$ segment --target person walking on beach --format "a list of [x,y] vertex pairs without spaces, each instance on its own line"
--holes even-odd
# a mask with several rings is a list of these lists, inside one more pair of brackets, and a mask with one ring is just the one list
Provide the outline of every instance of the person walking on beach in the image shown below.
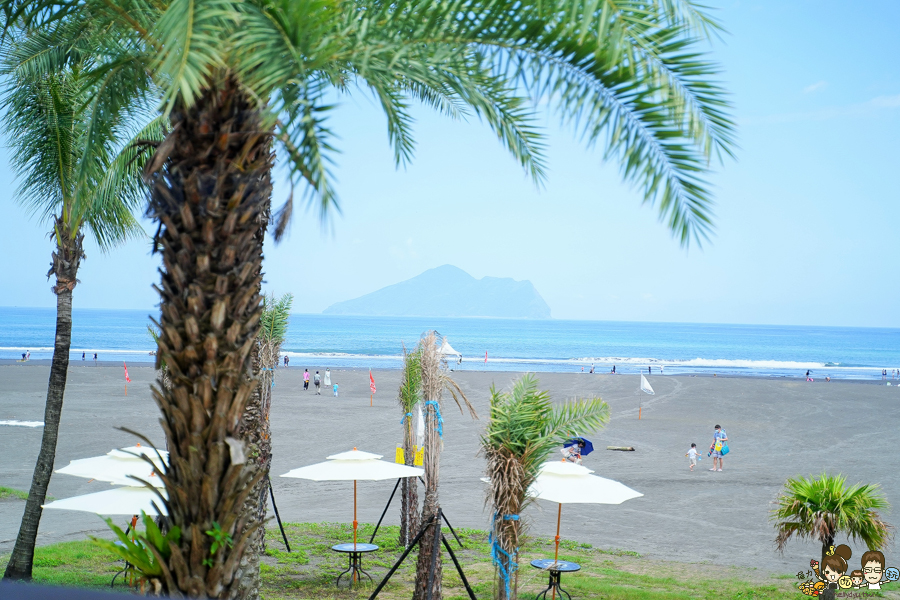
[[306,370],[305,368],[303,377],[304,383],[303,387],[304,391],[308,391],[309,384],[310,376],[307,368]]
[[721,451],[723,445],[728,439],[725,431],[717,424],[714,429],[714,438],[710,448],[710,454],[713,458],[713,466],[710,471],[723,471],[723,455]]
[[652,371],[652,367],[650,366],[648,366],[648,375],[650,375]]
[[93,356],[93,360],[96,366],[98,358],[98,357],[97,353],[94,353]]
[[338,397],[338,387],[339,387],[337,383],[334,383],[333,386],[333,395],[334,397]]
[[590,374],[594,374],[594,364],[592,363],[590,370]]
[[82,357],[82,361],[85,361],[85,354],[86,354],[83,350]]
[[612,374],[616,374],[616,365],[613,365],[612,372],[611,370]]
[[320,386],[321,384],[319,371],[316,371],[314,377],[314,384],[316,391],[316,395],[320,395]]
[[284,366],[286,369],[289,365],[289,357],[290,356],[286,355],[284,357]]
[[690,448],[688,452],[685,456],[689,458],[690,466],[690,471],[693,472],[695,466],[696,466],[699,459],[700,458],[696,447],[696,443],[692,443]]
[[324,387],[331,387],[332,383],[331,380],[331,376],[330,369],[326,367],[326,370],[324,374],[324,381],[323,383]]

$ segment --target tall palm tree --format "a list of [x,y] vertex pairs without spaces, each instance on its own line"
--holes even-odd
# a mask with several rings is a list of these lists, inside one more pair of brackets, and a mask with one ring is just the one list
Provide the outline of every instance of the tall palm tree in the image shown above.
[[265,548],[264,528],[260,526],[265,521],[269,484],[268,476],[271,464],[271,429],[269,420],[275,376],[281,349],[287,335],[293,298],[292,294],[285,294],[277,299],[273,296],[264,298],[260,330],[253,353],[253,358],[256,386],[252,393],[242,416],[241,431],[246,444],[251,465],[264,474],[245,501],[243,510],[250,525],[258,527],[248,542],[248,551],[244,553],[239,569],[238,586],[238,597],[247,600],[259,597],[260,575],[259,559]]
[[[414,466],[416,449],[414,423],[422,402],[421,389],[422,384],[421,361],[422,349],[419,345],[409,353],[404,347],[404,361],[398,400],[403,416],[401,420],[403,428],[403,445],[404,461],[406,465]],[[399,542],[403,547],[407,547],[418,532],[419,525],[417,481],[404,477],[401,481],[401,514]]]
[[822,546],[822,561],[839,532],[845,534],[850,538],[861,542],[869,549],[880,550],[887,546],[893,527],[882,519],[879,511],[889,510],[890,505],[876,484],[859,484],[848,486],[843,475],[830,476],[824,473],[817,478],[800,476],[788,479],[777,499],[777,506],[770,515],[777,532],[775,540],[777,550],[782,553],[788,541],[793,538],[805,539],[818,541]]
[[444,356],[440,351],[444,339],[436,331],[428,331],[422,337],[419,344],[421,373],[421,385],[425,416],[424,455],[423,460],[425,488],[421,520],[423,524],[433,520],[433,524],[420,539],[413,600],[424,600],[429,597],[435,600],[442,599],[442,566],[439,531],[441,523],[439,494],[440,464],[440,455],[443,448],[443,420],[441,412],[443,392],[448,391],[462,413],[464,405],[471,417],[477,419],[477,414],[461,389],[450,376]]
[[[55,278],[51,290],[57,301],[56,332],[46,399],[43,434],[27,502],[11,558],[5,570],[5,579],[31,579],[36,537],[53,468],[65,392],[72,328],[72,300],[81,261],[85,258],[83,242],[86,233],[90,233],[103,251],[143,233],[132,214],[144,197],[140,176],[142,163],[139,151],[130,145],[131,134],[135,133],[136,120],[108,124],[100,133],[90,127],[101,107],[91,101],[94,89],[85,74],[89,65],[77,62],[62,70],[45,70],[33,63],[48,42],[41,33],[14,31],[5,42],[0,73],[6,79],[0,104],[3,110],[2,127],[12,152],[12,165],[21,183],[15,195],[18,201],[51,225],[50,236],[54,246],[48,278]],[[162,136],[158,123],[137,134],[143,137]]]
[[493,514],[492,539],[496,549],[492,551],[497,576],[496,597],[500,600],[515,600],[517,596],[517,550],[525,524],[520,516],[531,499],[526,492],[538,475],[540,467],[554,450],[573,436],[598,430],[609,421],[609,406],[599,398],[584,399],[558,404],[552,403],[549,391],[538,391],[539,379],[528,373],[514,383],[510,392],[506,393],[491,388],[490,421],[481,439],[481,448],[487,460],[487,475],[490,480],[488,495]]
[[[695,44],[718,26],[689,0],[477,0],[465,3],[418,0],[159,0],[0,0],[5,24],[44,28],[65,24],[68,32],[105,31],[106,39],[94,47],[98,63],[91,71],[106,99],[126,96],[133,89],[157,91],[171,129],[145,170],[153,190],[149,215],[160,224],[154,240],[163,260],[159,353],[170,371],[172,388],[155,390],[169,441],[171,466],[165,477],[172,521],[185,532],[169,563],[168,591],[217,597],[231,594],[235,568],[252,532],[233,510],[243,504],[253,474],[245,464],[239,421],[254,384],[245,380],[259,325],[262,242],[257,223],[268,215],[274,147],[282,151],[292,178],[325,213],[336,201],[327,166],[335,150],[326,120],[335,99],[362,91],[374,95],[383,108],[397,163],[409,161],[414,151],[410,106],[416,100],[454,118],[474,114],[488,123],[503,144],[537,182],[545,178],[542,137],[535,124],[536,106],[544,101],[590,143],[601,142],[622,165],[623,178],[637,186],[683,244],[704,239],[710,229],[710,194],[703,179],[712,157],[733,152],[733,128],[723,90],[712,79],[717,71]],[[236,542],[210,555],[213,539],[205,534],[216,521]],[[283,232],[292,208],[290,200],[280,212],[276,234]],[[46,60],[68,60],[64,51],[46,53]]]

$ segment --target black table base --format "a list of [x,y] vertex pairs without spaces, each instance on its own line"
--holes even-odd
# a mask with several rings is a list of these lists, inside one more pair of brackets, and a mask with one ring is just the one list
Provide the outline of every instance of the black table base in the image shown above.
[[354,582],[361,582],[361,577],[365,576],[373,583],[372,577],[362,569],[362,558],[363,554],[374,551],[378,549],[378,545],[359,543],[355,545],[350,543],[336,545],[331,548],[334,551],[348,554],[348,568],[337,576],[336,586],[340,587],[341,580],[346,574],[348,577],[348,587],[352,588]]
[[556,591],[556,597],[560,598],[564,595],[570,600],[571,600],[570,594],[561,587],[561,574],[559,571],[549,570],[549,582],[548,587],[541,592],[536,596],[536,600],[547,598],[547,594],[551,592],[555,587]]
[[370,575],[361,568],[361,561],[362,553],[353,552],[348,554],[349,558],[349,564],[348,569],[339,574],[337,579],[336,586],[340,587],[341,578],[345,575],[348,575],[349,587],[352,587],[354,581],[361,581],[361,575],[365,576],[371,581],[373,581]]

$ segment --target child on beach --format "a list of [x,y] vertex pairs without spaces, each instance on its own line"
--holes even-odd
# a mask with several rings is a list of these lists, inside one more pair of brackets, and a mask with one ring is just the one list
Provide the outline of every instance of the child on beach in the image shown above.
[[693,471],[698,462],[701,458],[698,452],[696,447],[696,443],[692,443],[690,448],[688,452],[685,456],[689,458],[690,464],[690,471]]
[[334,397],[338,397],[338,385],[339,384],[335,383],[333,385],[333,393]]

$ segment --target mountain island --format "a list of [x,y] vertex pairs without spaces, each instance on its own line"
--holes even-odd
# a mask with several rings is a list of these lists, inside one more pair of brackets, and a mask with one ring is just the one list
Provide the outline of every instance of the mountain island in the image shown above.
[[377,316],[477,317],[548,319],[551,315],[550,308],[529,280],[517,281],[510,278],[486,277],[476,279],[461,269],[451,265],[444,265],[426,271],[417,276],[402,282],[385,287],[357,298],[333,304],[324,310],[322,314]]

